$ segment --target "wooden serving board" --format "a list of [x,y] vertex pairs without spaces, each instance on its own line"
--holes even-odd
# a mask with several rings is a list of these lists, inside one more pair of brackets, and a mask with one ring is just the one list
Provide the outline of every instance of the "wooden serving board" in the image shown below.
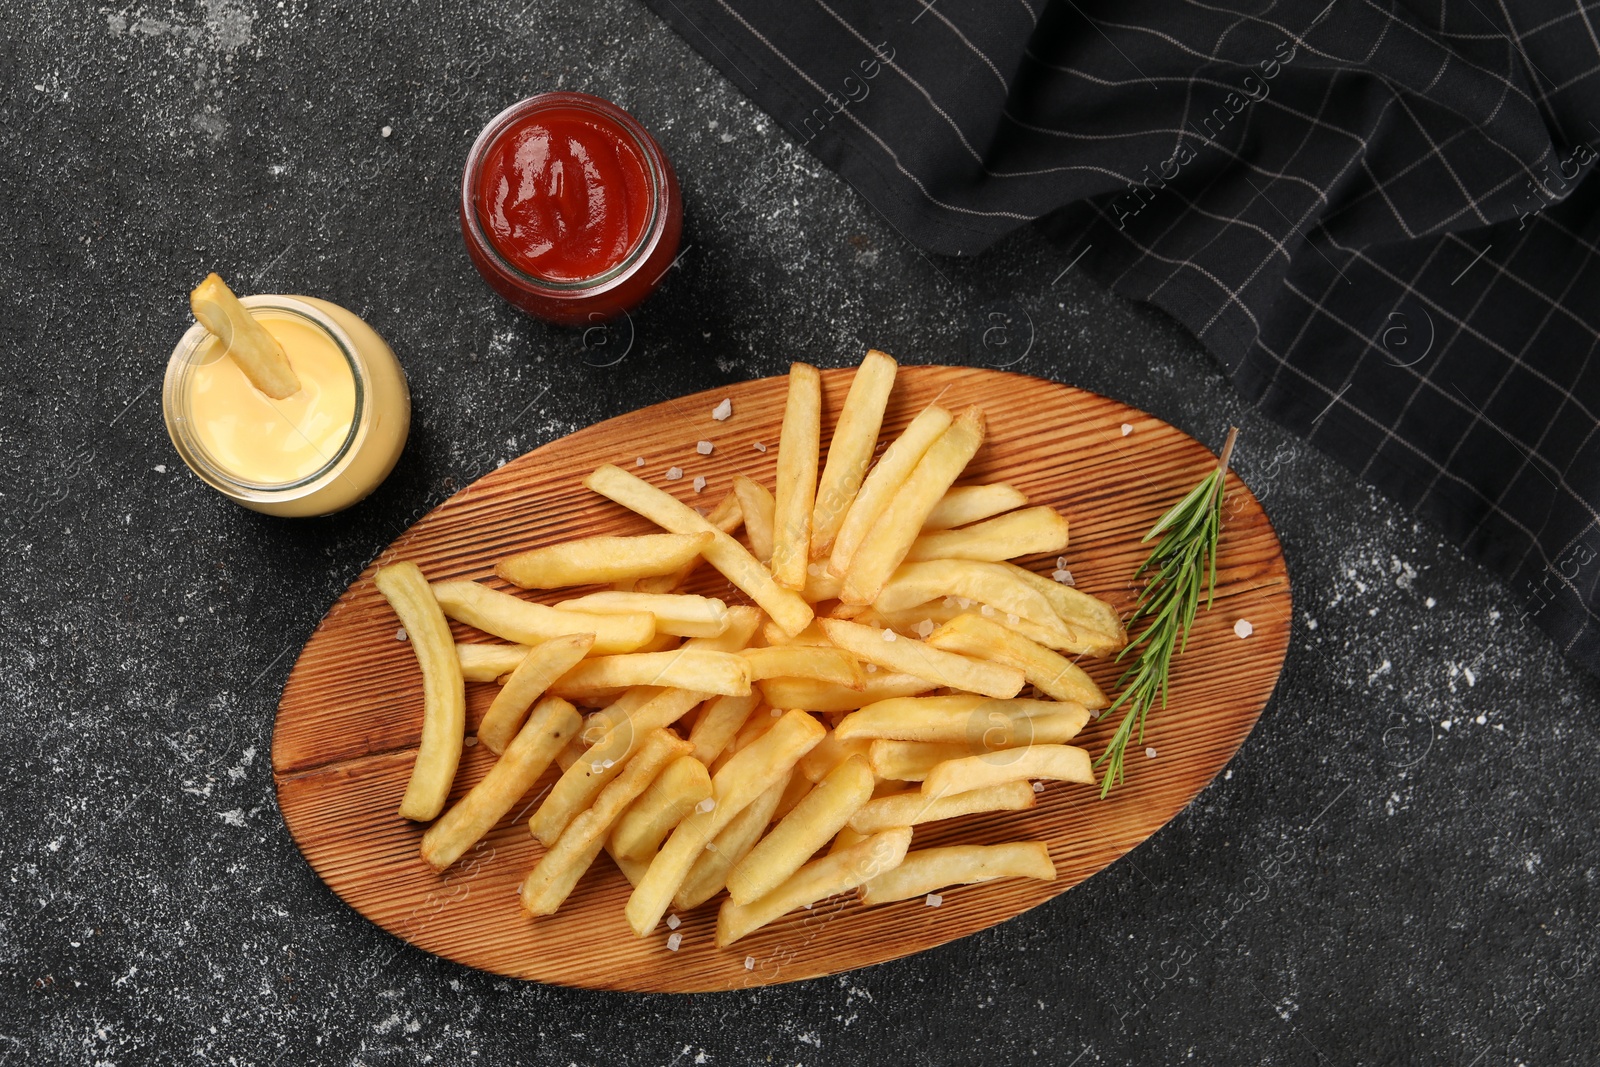
[[[708,991],[794,981],[894,959],[987,928],[1064,892],[1123,855],[1173,817],[1215,776],[1247,737],[1274,688],[1289,642],[1292,598],[1276,534],[1252,493],[1231,475],[1215,606],[1201,613],[1172,675],[1171,704],[1152,713],[1144,743],[1156,754],[1130,750],[1127,780],[1104,802],[1092,787],[1050,782],[1032,811],[984,814],[918,827],[914,846],[1045,839],[1059,872],[1057,881],[1010,880],[949,889],[936,910],[920,899],[867,908],[851,895],[787,917],[723,951],[713,945],[717,900],[681,917],[681,948],[669,951],[665,924],[643,939],[633,936],[622,915],[630,886],[603,854],[556,916],[535,920],[522,915],[515,889],[542,851],[524,826],[534,800],[554,777],[554,771],[480,845],[444,874],[436,874],[418,855],[423,828],[396,815],[419,739],[422,701],[419,670],[371,576],[382,563],[408,558],[433,579],[488,579],[495,560],[511,552],[585,535],[651,532],[648,522],[583,488],[580,480],[597,465],[611,461],[708,510],[742,472],[772,486],[786,380],[773,377],[691,396],[611,419],[523,455],[457,493],[402,534],[334,604],[299,656],[280,701],[271,756],[279,803],[290,832],[313,868],[340,897],[381,927],[431,953],[498,974],[567,985],[641,991]],[[1216,463],[1208,449],[1170,425],[1113,400],[1053,382],[996,371],[931,366],[901,368],[884,426],[884,443],[936,396],[949,408],[978,402],[988,415],[989,438],[961,481],[1006,481],[1068,516],[1073,537],[1066,558],[1078,586],[1127,611],[1136,595],[1129,578],[1146,551],[1139,541],[1157,517]],[[465,749],[452,802],[485,774],[494,757],[479,745]],[[825,441],[854,371],[824,371]],[[702,566],[692,590],[744,601],[717,572]],[[468,730],[488,708],[495,686],[468,682]],[[1086,729],[1080,742],[1098,757],[1115,725],[1112,715]],[[1118,670],[1108,661],[1083,664],[1109,692]],[[732,399],[733,418],[714,422],[710,411],[724,397]],[[1253,624],[1254,634],[1241,640],[1233,629],[1240,618]],[[455,623],[458,640],[491,640]],[[700,439],[714,442],[713,455],[697,454]],[[664,477],[673,465],[684,471],[681,481]],[[1048,573],[1054,559],[1030,563]]]

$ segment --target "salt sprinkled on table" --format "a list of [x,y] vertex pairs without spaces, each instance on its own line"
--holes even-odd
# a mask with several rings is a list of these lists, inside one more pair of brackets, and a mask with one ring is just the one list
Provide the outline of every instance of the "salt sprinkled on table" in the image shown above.
[[704,491],[708,480],[703,476],[696,476],[693,481],[693,487],[696,494]]
[[674,466],[669,468],[666,474],[666,478],[673,481],[680,480],[683,476],[683,472],[681,468]]
[[1153,759],[1157,757],[1158,753],[1157,749],[1153,747],[1147,747],[1145,751],[1147,758]]
[[767,452],[767,446],[761,442],[758,441],[753,443],[753,446],[756,451],[763,453]]
[[408,641],[409,637],[407,632],[403,626],[396,631],[395,638],[398,641]]
[[645,466],[645,459],[642,455],[638,457],[636,457],[635,464],[636,467],[641,467]]
[[746,956],[744,963],[745,970],[753,970],[756,962],[755,958],[752,956]]
[[1233,629],[1234,633],[1241,639],[1248,638],[1253,632],[1253,626],[1248,620],[1240,619],[1235,622]]
[[696,450],[701,455],[709,455],[713,453],[714,446],[711,441],[703,440],[697,441]]
[[727,420],[732,415],[732,408],[731,399],[725,398],[712,409],[711,416],[714,420],[721,421]]
[[670,914],[665,921],[669,930],[676,930],[681,924],[682,920],[675,914]]
[[666,941],[666,946],[669,951],[677,952],[682,944],[682,934],[673,931],[668,937]]
[[941,906],[943,901],[942,895],[937,893],[930,893],[925,897],[925,902],[927,906],[936,908]]
[[1125,437],[1129,435],[1133,432],[1133,426],[1124,422],[1121,426],[1121,435]]

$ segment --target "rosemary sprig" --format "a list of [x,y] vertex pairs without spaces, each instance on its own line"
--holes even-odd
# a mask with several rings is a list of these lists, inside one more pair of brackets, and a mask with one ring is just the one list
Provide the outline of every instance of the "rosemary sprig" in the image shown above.
[[1165,708],[1172,656],[1183,650],[1204,589],[1207,609],[1211,606],[1215,585],[1217,548],[1220,532],[1228,466],[1238,433],[1237,427],[1230,427],[1217,467],[1157,521],[1141,543],[1160,538],[1159,543],[1134,573],[1134,580],[1153,571],[1127,623],[1130,631],[1145,621],[1145,628],[1118,655],[1118,661],[1138,649],[1137,657],[1116,681],[1121,691],[1106,713],[1125,707],[1122,721],[1095,765],[1107,764],[1102,780],[1102,798],[1124,778],[1125,751],[1136,730],[1142,744],[1145,718],[1158,699]]

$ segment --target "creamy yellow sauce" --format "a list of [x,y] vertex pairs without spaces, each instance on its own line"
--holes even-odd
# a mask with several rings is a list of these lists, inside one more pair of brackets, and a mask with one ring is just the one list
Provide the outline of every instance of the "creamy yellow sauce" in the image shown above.
[[302,320],[268,313],[257,315],[257,320],[281,345],[302,386],[299,392],[277,401],[256,390],[232,358],[214,359],[193,369],[190,385],[189,410],[196,436],[213,461],[240,481],[266,485],[295,482],[325,467],[344,445],[355,415],[355,383],[349,363],[336,344],[322,330]]

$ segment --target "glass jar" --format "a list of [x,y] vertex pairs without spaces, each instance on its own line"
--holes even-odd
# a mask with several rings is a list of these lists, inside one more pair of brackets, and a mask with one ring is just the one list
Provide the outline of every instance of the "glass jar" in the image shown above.
[[[168,433],[181,458],[201,479],[240,505],[263,513],[292,517],[325,515],[345,509],[369,495],[393,469],[407,439],[410,422],[410,395],[405,375],[388,344],[359,317],[332,302],[304,296],[258,295],[241,298],[241,303],[269,330],[307,330],[306,336],[331,343],[336,391],[343,412],[343,398],[350,395],[348,430],[330,446],[316,449],[317,466],[289,480],[254,480],[239,461],[227,458],[197,417],[195,397],[208,375],[219,372],[213,365],[227,357],[220,343],[198,323],[190,328],[178,342],[169,361],[163,385],[163,410]],[[254,393],[251,404],[276,405],[262,394]]]
[[[681,195],[674,172],[659,144],[634,117],[608,101],[585,93],[548,91],[508,107],[485,126],[469,152],[463,174],[460,199],[460,222],[469,257],[487,284],[512,305],[532,315],[564,325],[588,325],[629,311],[653,293],[678,254],[682,225]],[[561,224],[540,233],[570,235],[573,222],[587,222],[585,212],[626,209],[633,234],[626,247],[587,276],[574,276],[570,270],[542,271],[514,243],[487,185],[491,180],[502,195],[511,185],[500,169],[517,166],[516,195],[550,201],[532,208],[562,215]],[[603,148],[608,137],[618,167],[571,167],[573,159],[590,164],[582,143],[566,171],[529,151],[513,152],[512,140],[531,131],[574,129]],[[541,243],[540,253],[563,254],[560,240]],[[544,166],[533,182],[533,165]]]

